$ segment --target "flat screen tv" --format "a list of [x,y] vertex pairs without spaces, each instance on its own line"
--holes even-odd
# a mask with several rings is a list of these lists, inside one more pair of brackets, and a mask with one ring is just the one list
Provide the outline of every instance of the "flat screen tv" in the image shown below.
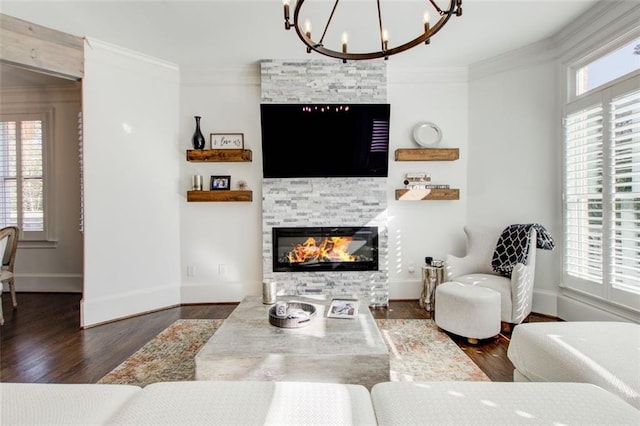
[[390,104],[261,104],[262,153],[264,178],[331,177],[388,177],[389,131]]

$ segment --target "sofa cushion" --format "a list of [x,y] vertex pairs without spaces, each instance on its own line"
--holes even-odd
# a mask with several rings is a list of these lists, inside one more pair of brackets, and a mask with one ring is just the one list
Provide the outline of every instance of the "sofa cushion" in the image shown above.
[[376,424],[375,416],[368,391],[364,386],[358,385],[322,383],[248,381],[191,381],[189,382],[169,382],[157,383],[146,386],[142,392],[130,401],[113,421],[114,424],[181,424],[208,424],[235,425],[258,424],[290,425],[363,424]]
[[640,424],[640,412],[621,399],[603,389],[590,384],[572,383],[455,382],[387,382],[377,384],[372,388],[371,395],[379,425],[441,425],[445,424],[494,425],[540,424],[569,425],[604,424],[609,425]]
[[142,389],[138,386],[106,384],[53,384],[31,383],[0,383],[0,425],[78,425],[105,424],[134,395],[138,394]]
[[541,322],[518,324],[513,331],[507,353],[516,370],[529,381],[540,382],[582,382],[595,384],[621,397],[640,410],[640,324],[606,321],[572,321],[570,322]]

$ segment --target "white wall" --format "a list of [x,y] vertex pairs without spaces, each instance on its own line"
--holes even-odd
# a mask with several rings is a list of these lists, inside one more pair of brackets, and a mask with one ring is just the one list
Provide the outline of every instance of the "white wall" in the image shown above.
[[179,75],[177,66],[90,38],[85,44],[85,76],[83,80],[85,255],[84,295],[81,307],[81,325],[86,326],[180,303],[180,255],[179,202],[181,194],[178,175],[180,157],[177,148],[178,132]]
[[[260,295],[262,281],[261,204],[262,156],[261,158],[259,62],[231,70],[181,70],[180,113],[180,134],[176,149],[180,173],[180,216],[182,303],[217,302],[235,302],[247,295]],[[190,163],[185,161],[186,149],[192,149],[191,138],[195,128],[194,115],[202,115],[201,126],[210,149],[209,135],[213,132],[244,132],[245,149],[252,149],[253,161],[236,163]],[[238,180],[245,180],[253,194],[253,202],[186,202],[186,192],[190,187],[190,177],[194,174],[204,175],[204,186],[208,188],[210,175],[231,175],[231,187],[236,189]],[[187,266],[193,266],[194,276],[187,276]]]
[[50,198],[49,205],[56,221],[49,223],[52,242],[43,244],[38,242],[20,242],[16,258],[16,291],[71,292],[82,292],[83,238],[80,230],[80,182],[77,115],[81,110],[81,93],[79,84],[66,83],[42,88],[2,88],[0,108],[2,112],[31,110],[44,108],[52,111],[53,140],[48,141],[53,167],[52,180],[48,181]]
[[[540,223],[551,233],[557,244],[554,251],[537,250],[533,311],[552,315],[556,314],[555,296],[561,275],[562,235],[560,184],[561,141],[559,137],[559,112],[557,106],[556,68],[553,62],[544,62],[524,67],[494,72],[469,82],[469,101],[471,113],[469,119],[469,188],[468,223],[504,226],[517,223]],[[518,63],[514,56],[513,63]]]
[[[468,90],[466,69],[435,69],[408,70],[390,63],[388,67],[388,98],[391,105],[389,186],[388,190],[389,220],[389,261],[390,299],[418,299],[421,291],[421,268],[427,255],[440,260],[449,252],[459,252],[464,246],[464,235],[462,230],[466,220],[467,200],[469,195],[467,186],[468,146],[469,137],[468,124]],[[460,149],[460,159],[452,162],[394,162],[395,149],[420,147],[412,140],[412,126],[421,121],[435,122],[441,129],[443,136],[439,147]],[[404,175],[408,172],[426,172],[431,174],[432,184],[447,184],[460,190],[460,201],[395,201],[395,189],[403,187]]]

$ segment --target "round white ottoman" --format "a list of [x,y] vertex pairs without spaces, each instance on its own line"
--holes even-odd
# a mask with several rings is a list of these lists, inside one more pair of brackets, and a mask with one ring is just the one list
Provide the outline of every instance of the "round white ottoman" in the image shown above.
[[501,304],[500,293],[488,288],[454,282],[445,282],[436,287],[435,304],[435,322],[440,328],[457,335],[465,337],[470,343],[475,344],[481,339],[489,338],[499,334],[501,327]]

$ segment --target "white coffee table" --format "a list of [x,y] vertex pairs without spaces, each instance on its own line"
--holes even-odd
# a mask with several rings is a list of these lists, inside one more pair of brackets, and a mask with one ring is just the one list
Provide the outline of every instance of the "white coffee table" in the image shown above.
[[271,305],[262,305],[262,298],[250,296],[244,299],[197,354],[195,358],[195,380],[255,380],[278,381],[306,381],[360,384],[370,389],[374,384],[389,380],[389,354],[381,334],[367,305],[361,302],[357,317],[353,319],[326,318],[326,310],[331,298],[317,297],[278,297],[279,301],[312,303],[317,309],[316,317],[306,326],[299,328],[280,328],[270,324],[268,312]]

